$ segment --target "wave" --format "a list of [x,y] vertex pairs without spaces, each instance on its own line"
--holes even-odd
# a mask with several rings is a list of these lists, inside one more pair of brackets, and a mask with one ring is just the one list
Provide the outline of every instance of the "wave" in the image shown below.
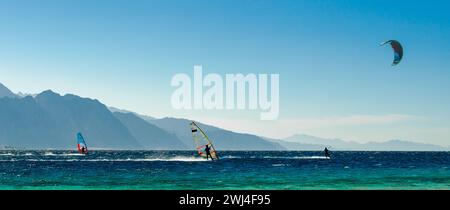
[[284,167],[289,166],[289,164],[272,164],[273,167]]
[[[187,157],[182,157],[176,156],[178,157],[164,158],[122,158],[117,159],[109,158],[87,159],[35,159],[37,158],[29,159],[25,159],[17,160],[19,159],[4,160],[0,160],[0,161],[5,162],[12,161],[10,162],[20,161],[41,162],[73,162],[77,161],[84,162],[150,162],[163,161],[184,162],[192,162],[209,161],[203,158]],[[50,154],[52,155],[45,155],[48,156],[57,156],[54,154]],[[78,155],[67,155],[70,156],[80,156]]]
[[[40,156],[43,158],[39,158],[39,155],[28,153],[20,155],[18,156],[32,156],[36,158],[30,159],[24,158],[19,161],[75,161],[98,162],[153,162],[151,161],[158,162],[156,161],[165,162],[195,162],[208,161],[207,159],[199,157],[189,156],[175,156],[171,157],[157,156],[135,157],[110,157],[92,156],[76,153],[67,153],[59,154],[50,152],[46,152]],[[228,155],[220,157],[221,160],[225,160],[238,159],[242,160],[249,159],[263,159],[296,160],[307,160],[311,159],[324,160],[329,158],[322,156],[252,156],[248,157]],[[0,154],[4,156],[14,156],[14,154],[8,153],[6,154]],[[61,159],[57,158],[45,158],[42,156],[61,157]],[[64,157],[74,157],[72,158],[62,158]],[[84,158],[75,158],[77,157],[86,157]]]
[[62,157],[67,156],[85,156],[85,154],[75,153],[65,153],[59,154],[51,152],[46,152],[45,151],[44,156],[64,156]]
[[[261,158],[264,159],[328,159],[327,157],[323,156],[291,156],[293,157],[285,156],[265,156]],[[255,158],[257,158],[256,156]]]
[[293,157],[293,159],[329,159],[328,157],[322,156],[303,156],[299,157]]
[[203,158],[190,157],[182,156],[175,156],[177,157],[165,158],[152,158],[136,159],[134,160],[141,161],[171,161],[188,162],[195,162],[208,161],[207,159]]
[[252,156],[248,157],[236,156],[227,155],[229,156],[221,156],[220,159],[330,159],[324,156]]
[[225,156],[221,156],[218,158],[223,159],[239,159],[243,158],[240,156],[236,156],[229,155]]
[[6,153],[2,153],[4,154],[0,154],[0,156],[32,156],[35,154],[29,153],[20,154]]
[[60,154],[60,156],[85,156],[85,154],[75,153],[69,153],[65,154]]

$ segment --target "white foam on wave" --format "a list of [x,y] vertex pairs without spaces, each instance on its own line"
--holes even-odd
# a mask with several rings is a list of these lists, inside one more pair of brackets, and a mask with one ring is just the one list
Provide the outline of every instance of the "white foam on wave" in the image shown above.
[[[25,159],[21,161],[40,162],[77,162],[75,161],[84,162],[151,162],[162,161],[183,162],[194,162],[207,161],[207,160],[203,158],[187,157],[174,157],[170,158],[129,158],[123,159],[125,158],[119,159],[100,158],[96,159]],[[12,160],[2,160],[5,161],[14,161]]]
[[194,158],[136,158],[116,159],[112,159],[105,158],[101,159],[85,159],[81,160],[77,159],[74,159],[74,161],[78,161],[95,162],[147,162],[166,161],[170,161],[187,162],[206,161],[206,159]]
[[289,164],[272,164],[273,167],[282,167],[289,166]]
[[220,159],[240,159],[243,157],[239,156],[236,156],[228,155],[226,156],[220,156]]
[[68,153],[56,154],[52,152],[46,152],[45,151],[44,156],[64,156],[62,157],[67,156],[85,156],[85,154],[75,153]]
[[10,153],[4,153],[0,154],[0,156],[14,156],[14,154]]
[[61,154],[61,156],[85,156],[85,154],[75,153],[68,153],[64,154]]
[[329,159],[328,157],[322,156],[303,156],[299,157],[293,157],[293,159]]
[[[264,156],[263,159],[330,159],[324,156],[295,156],[291,157],[287,156]],[[254,158],[259,158],[257,157],[251,157]]]
[[[32,159],[24,159],[20,161],[38,161],[61,162],[68,161],[66,162],[74,161],[97,162],[159,162],[197,162],[208,161],[207,159],[199,157],[189,156],[172,156],[174,157],[149,156],[141,158],[125,158],[103,157],[94,157],[87,155],[76,153],[71,153],[57,154],[50,152],[45,152],[44,156],[53,156],[58,157],[62,156],[69,157],[74,157],[72,158],[67,158],[55,159],[53,158],[49,159],[45,158],[39,159],[34,158]],[[220,159],[275,159],[298,160],[307,160],[311,159],[324,160],[329,159],[324,156],[252,156],[248,157],[234,156],[229,155],[227,156],[220,157]],[[0,154],[4,156],[12,156],[15,154],[8,153],[6,154]],[[25,156],[31,156],[34,154],[26,153]],[[78,157],[82,157],[82,156],[86,158],[75,158]]]
[[153,157],[149,157],[141,159],[135,159],[133,160],[140,161],[170,161],[187,162],[193,162],[208,161],[207,159],[203,158],[190,157],[182,156],[177,156],[173,157],[163,158],[158,157],[154,158]]

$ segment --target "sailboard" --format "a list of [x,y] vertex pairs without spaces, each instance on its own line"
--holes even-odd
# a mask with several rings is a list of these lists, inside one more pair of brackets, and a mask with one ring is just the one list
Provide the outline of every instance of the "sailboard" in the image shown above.
[[87,144],[86,143],[81,133],[77,133],[77,148],[80,154],[87,154],[88,152]]
[[194,142],[198,155],[202,157],[207,158],[207,155],[205,149],[207,145],[210,149],[210,153],[213,159],[219,160],[219,157],[216,150],[215,150],[214,146],[209,138],[206,134],[194,121],[190,123],[192,135],[194,140]]

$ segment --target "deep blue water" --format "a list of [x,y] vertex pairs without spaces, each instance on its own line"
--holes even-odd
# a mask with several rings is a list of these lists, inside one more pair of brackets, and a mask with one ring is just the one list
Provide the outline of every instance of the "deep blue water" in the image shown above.
[[221,152],[221,161],[207,161],[201,158],[197,158],[192,151],[95,151],[86,156],[80,156],[74,151],[0,151],[0,189],[186,189],[450,189],[450,152],[333,152],[331,160],[324,158],[322,152]]

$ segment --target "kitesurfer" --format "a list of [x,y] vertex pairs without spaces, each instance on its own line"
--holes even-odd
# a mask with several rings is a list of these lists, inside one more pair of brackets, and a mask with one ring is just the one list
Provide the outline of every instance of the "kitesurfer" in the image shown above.
[[329,151],[326,146],[324,150],[325,156],[327,158],[331,158]]
[[205,150],[207,161],[209,156],[210,158],[211,156],[211,160],[214,160],[212,156],[210,151],[210,147],[207,145],[205,145]]

